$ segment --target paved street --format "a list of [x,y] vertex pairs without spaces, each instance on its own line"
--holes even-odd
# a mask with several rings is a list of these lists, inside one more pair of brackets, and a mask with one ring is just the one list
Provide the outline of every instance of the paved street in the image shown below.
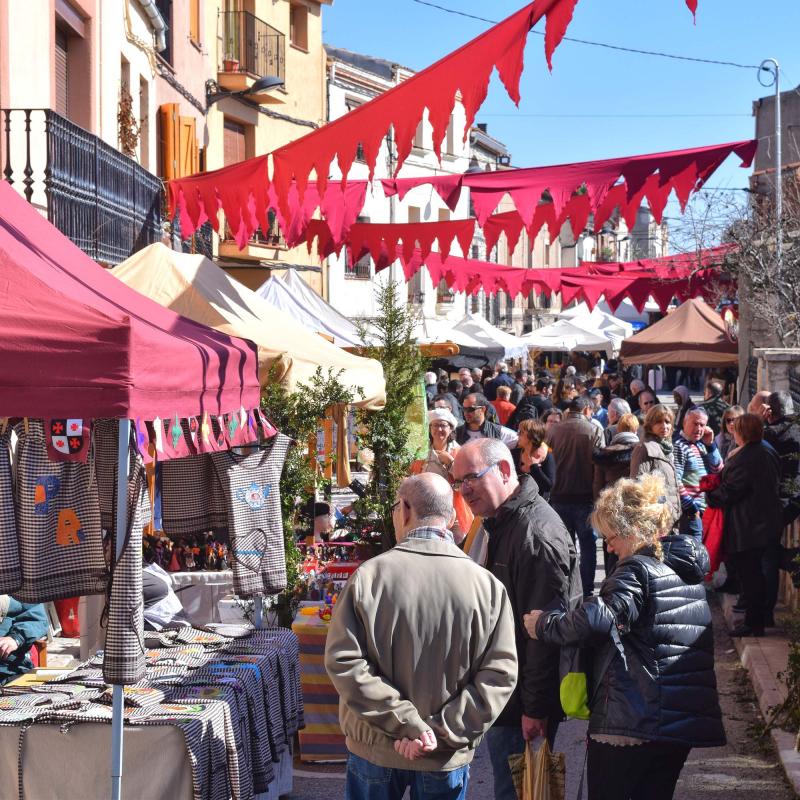
[[[723,748],[694,750],[680,779],[675,796],[676,800],[717,800],[721,797],[738,800],[791,800],[796,796],[788,786],[775,753],[767,739],[763,744],[754,741],[749,730],[754,723],[761,721],[748,676],[741,666],[730,638],[725,631],[721,611],[712,595],[716,644],[716,670],[728,744]],[[310,767],[305,765],[298,767],[292,800],[339,800],[344,797],[343,766]],[[566,800],[577,800],[577,789],[583,764],[586,722],[570,721],[561,726],[556,742],[556,750],[566,753],[568,774]],[[492,775],[486,746],[481,745],[473,762],[468,796],[468,800],[489,800],[492,796]]]

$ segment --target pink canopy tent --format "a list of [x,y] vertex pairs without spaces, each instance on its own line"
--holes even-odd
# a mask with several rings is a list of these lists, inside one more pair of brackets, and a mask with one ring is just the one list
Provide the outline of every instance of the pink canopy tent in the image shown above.
[[0,416],[111,418],[144,419],[184,417],[257,408],[259,401],[256,348],[250,341],[229,337],[179,316],[126,286],[100,267],[55,228],[5,182],[0,182],[0,364]]
[[[0,377],[0,417],[29,417],[119,418],[115,535],[116,560],[121,559],[128,525],[128,475],[131,420],[217,414],[259,407],[259,391],[256,346],[246,340],[230,338],[179,316],[127,287],[91,260],[26,202],[8,183],[0,182]],[[111,783],[113,800],[121,798],[123,730],[123,686],[113,686]],[[137,424],[137,439],[141,448],[142,428]]]

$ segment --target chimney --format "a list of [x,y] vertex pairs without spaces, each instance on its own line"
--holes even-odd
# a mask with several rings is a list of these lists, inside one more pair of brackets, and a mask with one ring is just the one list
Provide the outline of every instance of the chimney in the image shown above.
[[484,133],[487,133],[487,129],[488,127],[487,123],[478,123],[476,127]]

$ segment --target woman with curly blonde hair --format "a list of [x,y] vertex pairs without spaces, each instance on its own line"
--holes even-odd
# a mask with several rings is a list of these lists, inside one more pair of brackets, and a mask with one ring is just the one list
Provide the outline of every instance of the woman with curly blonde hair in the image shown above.
[[669,534],[673,518],[664,496],[664,481],[657,475],[649,474],[639,480],[623,479],[600,492],[591,522],[620,560],[600,588],[599,596],[570,611],[531,611],[523,621],[530,637],[562,647],[592,647],[592,670],[588,677],[589,711],[588,770],[589,800],[626,800],[643,797],[655,800],[671,799],[683,765],[692,747],[716,747],[725,743],[715,679],[712,619],[702,581],[709,564],[704,547],[689,536]]

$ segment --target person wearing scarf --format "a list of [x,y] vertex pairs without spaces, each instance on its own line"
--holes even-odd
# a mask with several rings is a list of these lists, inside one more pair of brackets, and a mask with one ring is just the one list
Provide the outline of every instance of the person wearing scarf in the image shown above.
[[[437,473],[452,483],[451,468],[456,454],[461,447],[454,441],[454,433],[458,423],[455,417],[448,409],[434,408],[428,412],[430,447],[426,458],[413,461],[409,473],[413,475],[429,472]],[[454,491],[454,509],[457,517],[452,530],[455,543],[459,544],[464,540],[472,525],[474,517],[459,491]]]
[[664,481],[666,502],[672,515],[673,527],[681,516],[681,504],[678,483],[674,465],[672,435],[674,428],[674,414],[667,406],[659,404],[650,408],[644,420],[644,440],[634,448],[631,458],[630,478],[638,478],[647,474],[658,473]]

